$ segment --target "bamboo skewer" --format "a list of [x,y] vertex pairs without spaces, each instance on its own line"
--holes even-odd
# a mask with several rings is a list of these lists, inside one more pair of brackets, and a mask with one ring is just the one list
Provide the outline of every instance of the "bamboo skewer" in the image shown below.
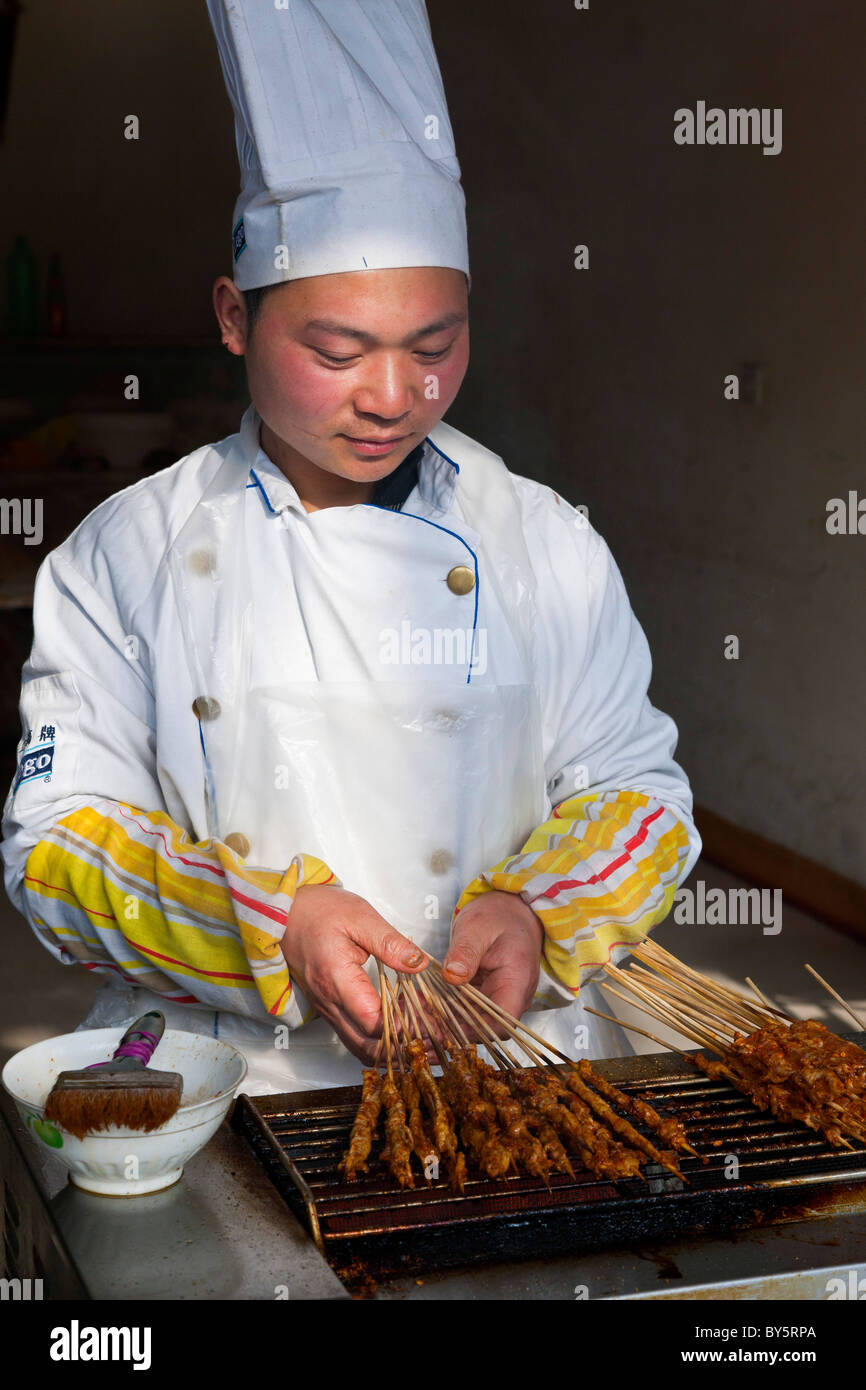
[[[479,1011],[472,1006],[468,1001],[455,996],[454,1003],[455,1009],[462,1013],[465,1021],[477,1028],[486,1047],[507,1069],[516,1067],[518,1064],[482,1017]],[[442,986],[440,981],[438,988],[441,997]]]
[[[667,1051],[676,1051],[681,1056],[690,1061],[687,1054],[667,1043],[656,1035],[636,1025],[586,1005],[585,1012],[592,1014],[642,1036],[656,1043]],[[624,998],[621,994],[619,997]]]
[[694,1018],[697,1023],[708,1022],[720,1032],[733,1035],[738,1031],[742,1031],[743,1024],[730,1018],[726,1019],[722,1010],[714,1011],[694,996],[689,996],[688,992],[664,981],[658,980],[647,972],[635,970],[628,972],[629,978],[632,974],[639,975],[648,988],[668,1000],[683,1013]]
[[[549,1070],[569,1113],[574,1106],[582,1107],[578,1113],[595,1114],[600,1136],[606,1133],[605,1124],[629,1146],[682,1177],[653,1144],[636,1131],[629,1121],[613,1111],[605,1100],[583,1082],[574,1062],[472,986],[448,986],[438,963],[432,962],[435,969],[406,980],[407,997],[414,995],[415,1003],[410,1008],[416,1030],[420,1027],[415,1013],[421,1009],[418,993],[423,994],[428,1007],[427,1014],[434,1010],[440,1026],[457,1039],[464,1048],[469,1046],[465,1025],[472,1028],[502,1069],[509,1072],[520,1065],[493,1029],[490,1019],[497,1023],[539,1069]],[[559,1058],[571,1068],[572,1082],[566,1085],[556,1069],[552,1058]],[[644,1175],[638,1170],[634,1175],[645,1181]]]
[[[386,975],[383,978],[388,991],[390,1001],[392,1010],[392,1018],[396,1017],[397,1021],[405,1031],[405,1025],[398,1005],[396,991]],[[397,1055],[398,1069],[401,1075],[405,1072],[402,1054],[402,1049],[398,1048]]]
[[386,977],[383,964],[379,961],[378,968],[383,1014],[383,1030],[384,1050],[388,1075],[390,1080],[393,1081],[393,1067],[390,1042],[390,1026],[388,1002],[385,984]]
[[806,964],[805,968],[821,986],[831,994],[842,1006],[857,1025],[861,1031],[866,1031],[866,1024],[837,992],[833,987],[808,964]]
[[[643,992],[643,997],[664,998],[679,1012],[684,1012],[681,1006],[684,999],[689,1005],[689,1012],[695,1013],[697,1008],[706,1008],[703,996],[693,992],[682,985],[675,985],[666,980],[660,980],[638,966],[627,971],[615,966],[605,966],[605,973],[636,993]],[[714,1011],[709,1012],[715,1028],[709,1031],[734,1031],[730,1026],[725,1030],[725,1019],[728,1014],[727,1005],[718,1001]],[[742,1030],[742,1021],[738,1025]]]
[[[616,978],[627,985],[643,1002],[643,1006],[659,1020],[700,1045],[709,1047],[720,1055],[724,1055],[724,1040],[707,1029],[701,1030],[695,1021],[684,1017],[680,1011],[670,1006],[664,1007],[653,993],[629,980],[625,972],[620,972]],[[615,990],[604,982],[600,982],[601,988],[608,990],[629,1002],[635,1002],[630,997]]]
[[[563,1060],[570,1063],[571,1060],[550,1045],[547,1041],[490,999],[472,985],[468,984],[455,987],[462,991],[466,991],[471,997],[477,1000],[502,1023],[515,1030],[523,1037],[531,1038],[537,1043]],[[518,1045],[531,1056],[537,1055],[537,1048],[534,1054],[532,1050],[525,1047],[521,1040]],[[435,970],[439,962],[432,961]],[[441,976],[441,965],[438,969]]]
[[755,983],[750,977],[746,976],[745,981],[769,1011],[772,1007],[768,1001]]
[[[444,1026],[446,1036],[449,1026],[447,1016],[438,998],[434,995],[423,973],[411,981],[413,989],[420,989],[439,1027],[438,1032]],[[438,1038],[431,1035],[431,1040],[439,1062],[444,1070],[448,1063],[447,1051],[442,1036]]]
[[[688,1038],[699,1045],[715,1052],[720,1056],[724,1056],[724,1050],[719,1044],[720,1040],[714,1043],[709,1042],[705,1037],[698,1036],[693,1030],[683,1023],[672,1020],[669,1014],[659,1011],[653,1004],[641,1003],[639,1007],[676,1032]],[[630,1005],[635,1006],[635,997],[625,993],[604,982],[600,982],[600,988],[624,1001]],[[671,1044],[662,1044],[669,1049]]]
[[455,1011],[453,1002],[437,989],[435,980],[431,980],[430,987],[431,997],[435,997],[446,1026],[456,1038],[458,1045],[465,1048],[469,1047],[469,1040]]
[[685,995],[697,1005],[703,1002],[704,1007],[711,1006],[710,1014],[717,1019],[726,1019],[742,1031],[744,1023],[751,1029],[764,1021],[765,1015],[750,1005],[746,1006],[708,988],[692,984],[684,985],[681,978],[659,964],[653,968],[663,977],[663,981],[643,966],[634,965],[627,974],[640,977],[649,987],[659,990],[675,991],[681,997]]
[[[754,1006],[742,993],[711,979],[680,961],[658,943],[650,940],[640,944],[632,953],[640,960],[648,960],[651,964],[654,959],[671,963],[671,968],[695,981],[702,987],[712,987],[713,993],[726,995],[731,999]],[[768,1012],[787,1020],[791,1016],[767,1004]]]
[[401,1027],[403,1031],[402,1035],[404,1039],[411,1038],[415,1027],[415,1023],[412,1011],[410,995],[402,987],[403,983],[400,979],[396,991],[396,999],[400,1014]]
[[[412,996],[415,1009],[420,1017],[425,1014],[418,991],[423,994],[427,1006],[426,1018],[441,1023],[441,1019],[434,1009],[432,1016],[430,1010],[431,1006],[428,997],[428,986],[422,977],[407,977],[407,986]],[[447,1052],[444,1047],[440,1028],[430,1028],[428,1023],[429,1038],[438,1062],[444,1070],[448,1062]],[[419,1022],[418,1037],[422,1041],[421,1027]]]

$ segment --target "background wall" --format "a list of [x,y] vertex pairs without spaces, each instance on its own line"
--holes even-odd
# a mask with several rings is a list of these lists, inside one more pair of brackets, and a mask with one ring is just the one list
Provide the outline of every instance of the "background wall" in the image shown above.
[[[428,0],[469,199],[474,363],[449,420],[503,454],[513,470],[546,480],[588,511],[613,548],[655,656],[653,699],[680,724],[679,753],[700,803],[866,884],[866,821],[860,809],[865,754],[860,719],[866,672],[862,611],[866,537],[826,534],[826,502],[864,481],[864,143],[862,72],[866,16],[861,0],[750,0],[728,7],[683,0],[602,4],[578,13],[568,0]],[[225,270],[237,178],[231,118],[203,0],[64,0],[29,0],[21,24],[0,174],[7,237],[24,230],[42,258],[63,252],[73,332],[217,338],[209,302],[212,278]],[[751,147],[678,147],[673,140],[674,110],[709,105],[783,108],[783,149],[775,158]],[[765,398],[759,407],[723,400],[723,378],[746,361],[765,364]],[[573,270],[572,247],[589,244],[590,270]],[[123,140],[123,117],[140,116],[141,140]],[[740,638],[739,661],[722,656],[728,633]]]

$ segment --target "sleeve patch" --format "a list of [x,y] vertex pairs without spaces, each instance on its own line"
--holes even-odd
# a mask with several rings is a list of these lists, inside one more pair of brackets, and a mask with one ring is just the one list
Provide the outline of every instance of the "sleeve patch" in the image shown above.
[[65,672],[37,678],[23,686],[20,703],[23,737],[18,746],[18,763],[5,810],[9,809],[13,797],[17,807],[40,812],[76,792],[80,758],[80,738],[79,733],[81,701],[73,672]]
[[56,734],[55,725],[42,726],[39,740],[25,749],[19,761],[14,785],[16,790],[21,784],[39,778],[46,782],[50,782],[52,776]]

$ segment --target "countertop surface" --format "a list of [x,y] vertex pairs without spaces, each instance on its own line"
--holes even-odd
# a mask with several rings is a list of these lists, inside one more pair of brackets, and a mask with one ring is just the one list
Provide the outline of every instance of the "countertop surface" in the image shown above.
[[[350,1295],[257,1164],[243,1139],[225,1122],[210,1143],[190,1161],[180,1182],[164,1192],[130,1199],[102,1198],[77,1189],[67,1182],[65,1168],[24,1128],[8,1098],[3,1096],[3,1111],[87,1291],[93,1300],[297,1300],[348,1299]],[[636,1247],[441,1271],[384,1282],[366,1293],[377,1301],[447,1300],[776,1299],[848,1298],[866,1293],[866,1187],[861,1183],[815,1207],[816,1218],[699,1239],[638,1243]]]

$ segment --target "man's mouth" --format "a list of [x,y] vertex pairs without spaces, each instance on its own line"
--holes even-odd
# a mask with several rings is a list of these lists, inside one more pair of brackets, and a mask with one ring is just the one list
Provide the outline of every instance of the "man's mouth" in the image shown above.
[[345,438],[354,449],[368,455],[376,455],[385,454],[410,437],[408,434],[386,437],[356,437],[342,433],[339,437]]

